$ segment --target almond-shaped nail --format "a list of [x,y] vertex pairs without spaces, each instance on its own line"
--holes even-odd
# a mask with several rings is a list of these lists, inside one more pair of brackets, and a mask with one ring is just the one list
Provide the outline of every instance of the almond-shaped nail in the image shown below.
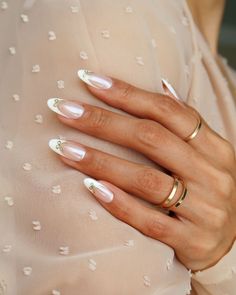
[[89,85],[98,89],[107,89],[111,88],[113,83],[111,78],[108,77],[100,74],[95,73],[91,71],[83,69],[79,69],[77,73],[79,78],[84,82]]
[[85,178],[84,180],[84,184],[89,191],[96,197],[102,201],[106,203],[108,203],[112,202],[114,196],[113,192],[108,189],[105,185],[100,183],[94,179],[90,178]]
[[84,109],[82,105],[76,102],[73,102],[71,101],[58,98],[49,98],[47,102],[48,107],[54,112],[63,116],[67,118],[76,119],[77,119],[83,115],[84,111]]
[[76,143],[72,141],[63,140],[59,139],[51,139],[49,142],[49,146],[52,150],[58,154],[67,158],[74,161],[81,161],[84,157],[86,153],[85,149],[83,147]]
[[[172,86],[167,80],[163,78],[162,80],[162,84],[165,92],[168,96],[169,95],[168,90],[170,93],[171,94],[176,98],[176,99],[181,101],[182,100],[177,94],[175,90]],[[165,90],[167,89],[168,91]]]

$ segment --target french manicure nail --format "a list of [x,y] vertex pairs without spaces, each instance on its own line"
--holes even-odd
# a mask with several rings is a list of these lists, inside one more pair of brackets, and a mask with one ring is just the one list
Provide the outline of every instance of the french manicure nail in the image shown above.
[[107,89],[111,88],[112,84],[113,84],[112,79],[106,76],[99,74],[97,74],[91,71],[83,69],[79,69],[77,73],[78,73],[78,77],[87,84],[94,87],[98,89]]
[[162,81],[163,86],[165,93],[166,91],[165,87],[166,88],[167,88],[172,95],[177,99],[181,101],[182,100],[177,94],[175,90],[172,86],[167,80],[163,78]]
[[58,98],[50,98],[49,100],[48,98],[47,104],[50,109],[56,113],[61,115],[67,118],[76,119],[82,116],[84,112],[84,108],[78,103],[73,102]]
[[63,140],[57,139],[51,139],[49,142],[49,146],[52,150],[58,154],[67,158],[74,161],[79,161],[83,159],[86,153],[85,149],[77,144],[77,143],[70,141]]
[[106,203],[108,203],[112,202],[114,195],[106,186],[100,183],[94,179],[90,178],[85,178],[84,180],[84,184],[89,191],[96,197],[102,201]]

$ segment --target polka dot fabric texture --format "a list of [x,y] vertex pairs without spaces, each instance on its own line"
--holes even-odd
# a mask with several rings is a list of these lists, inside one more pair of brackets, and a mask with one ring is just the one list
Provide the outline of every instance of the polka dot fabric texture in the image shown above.
[[[180,0],[132,0],[111,1],[107,0],[7,0],[0,2],[0,224],[0,294],[17,295],[96,295],[176,295],[195,294],[191,287],[191,273],[175,258],[173,249],[162,243],[145,236],[135,229],[115,218],[99,205],[83,185],[84,174],[64,165],[48,148],[48,139],[55,138],[77,140],[84,144],[132,161],[158,167],[138,153],[122,147],[81,133],[61,124],[47,106],[48,97],[56,97],[86,102],[122,113],[104,104],[91,95],[77,76],[78,69],[84,68],[118,78],[147,90],[163,93],[161,78],[167,79],[185,101],[199,110],[212,127],[235,144],[235,105],[227,85],[200,33],[196,29],[186,3]],[[199,279],[195,289],[205,288]]]

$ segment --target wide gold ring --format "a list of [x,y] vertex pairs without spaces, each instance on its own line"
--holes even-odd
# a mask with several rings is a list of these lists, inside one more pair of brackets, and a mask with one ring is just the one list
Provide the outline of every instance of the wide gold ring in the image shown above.
[[202,126],[202,120],[200,116],[198,116],[198,120],[197,125],[192,133],[184,139],[187,143],[189,141],[196,137],[198,133]]

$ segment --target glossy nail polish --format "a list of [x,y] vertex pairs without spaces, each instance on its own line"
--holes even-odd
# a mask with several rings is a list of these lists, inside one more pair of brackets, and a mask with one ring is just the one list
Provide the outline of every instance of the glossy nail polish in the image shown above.
[[84,180],[84,184],[89,191],[96,197],[102,201],[106,203],[108,203],[112,202],[114,195],[106,186],[100,183],[94,179],[90,178],[85,178]]
[[94,72],[83,69],[80,69],[78,72],[78,77],[84,82],[89,85],[98,89],[107,89],[111,88],[113,83],[111,79],[111,78],[108,77],[103,75],[94,73]]
[[[172,86],[166,79],[162,79],[162,84],[165,92],[168,94],[168,91],[172,94],[176,99],[181,100],[182,100],[177,94],[175,90]],[[166,88],[169,90],[167,91],[166,91],[165,87]]]
[[83,147],[76,143],[72,141],[69,141],[57,139],[51,139],[49,142],[49,146],[52,150],[58,154],[67,158],[74,161],[81,161],[84,157],[86,153],[85,149]]
[[84,111],[84,110],[83,106],[76,102],[74,102],[58,98],[49,98],[47,102],[48,107],[54,112],[63,116],[67,118],[76,119],[77,119],[83,115]]

